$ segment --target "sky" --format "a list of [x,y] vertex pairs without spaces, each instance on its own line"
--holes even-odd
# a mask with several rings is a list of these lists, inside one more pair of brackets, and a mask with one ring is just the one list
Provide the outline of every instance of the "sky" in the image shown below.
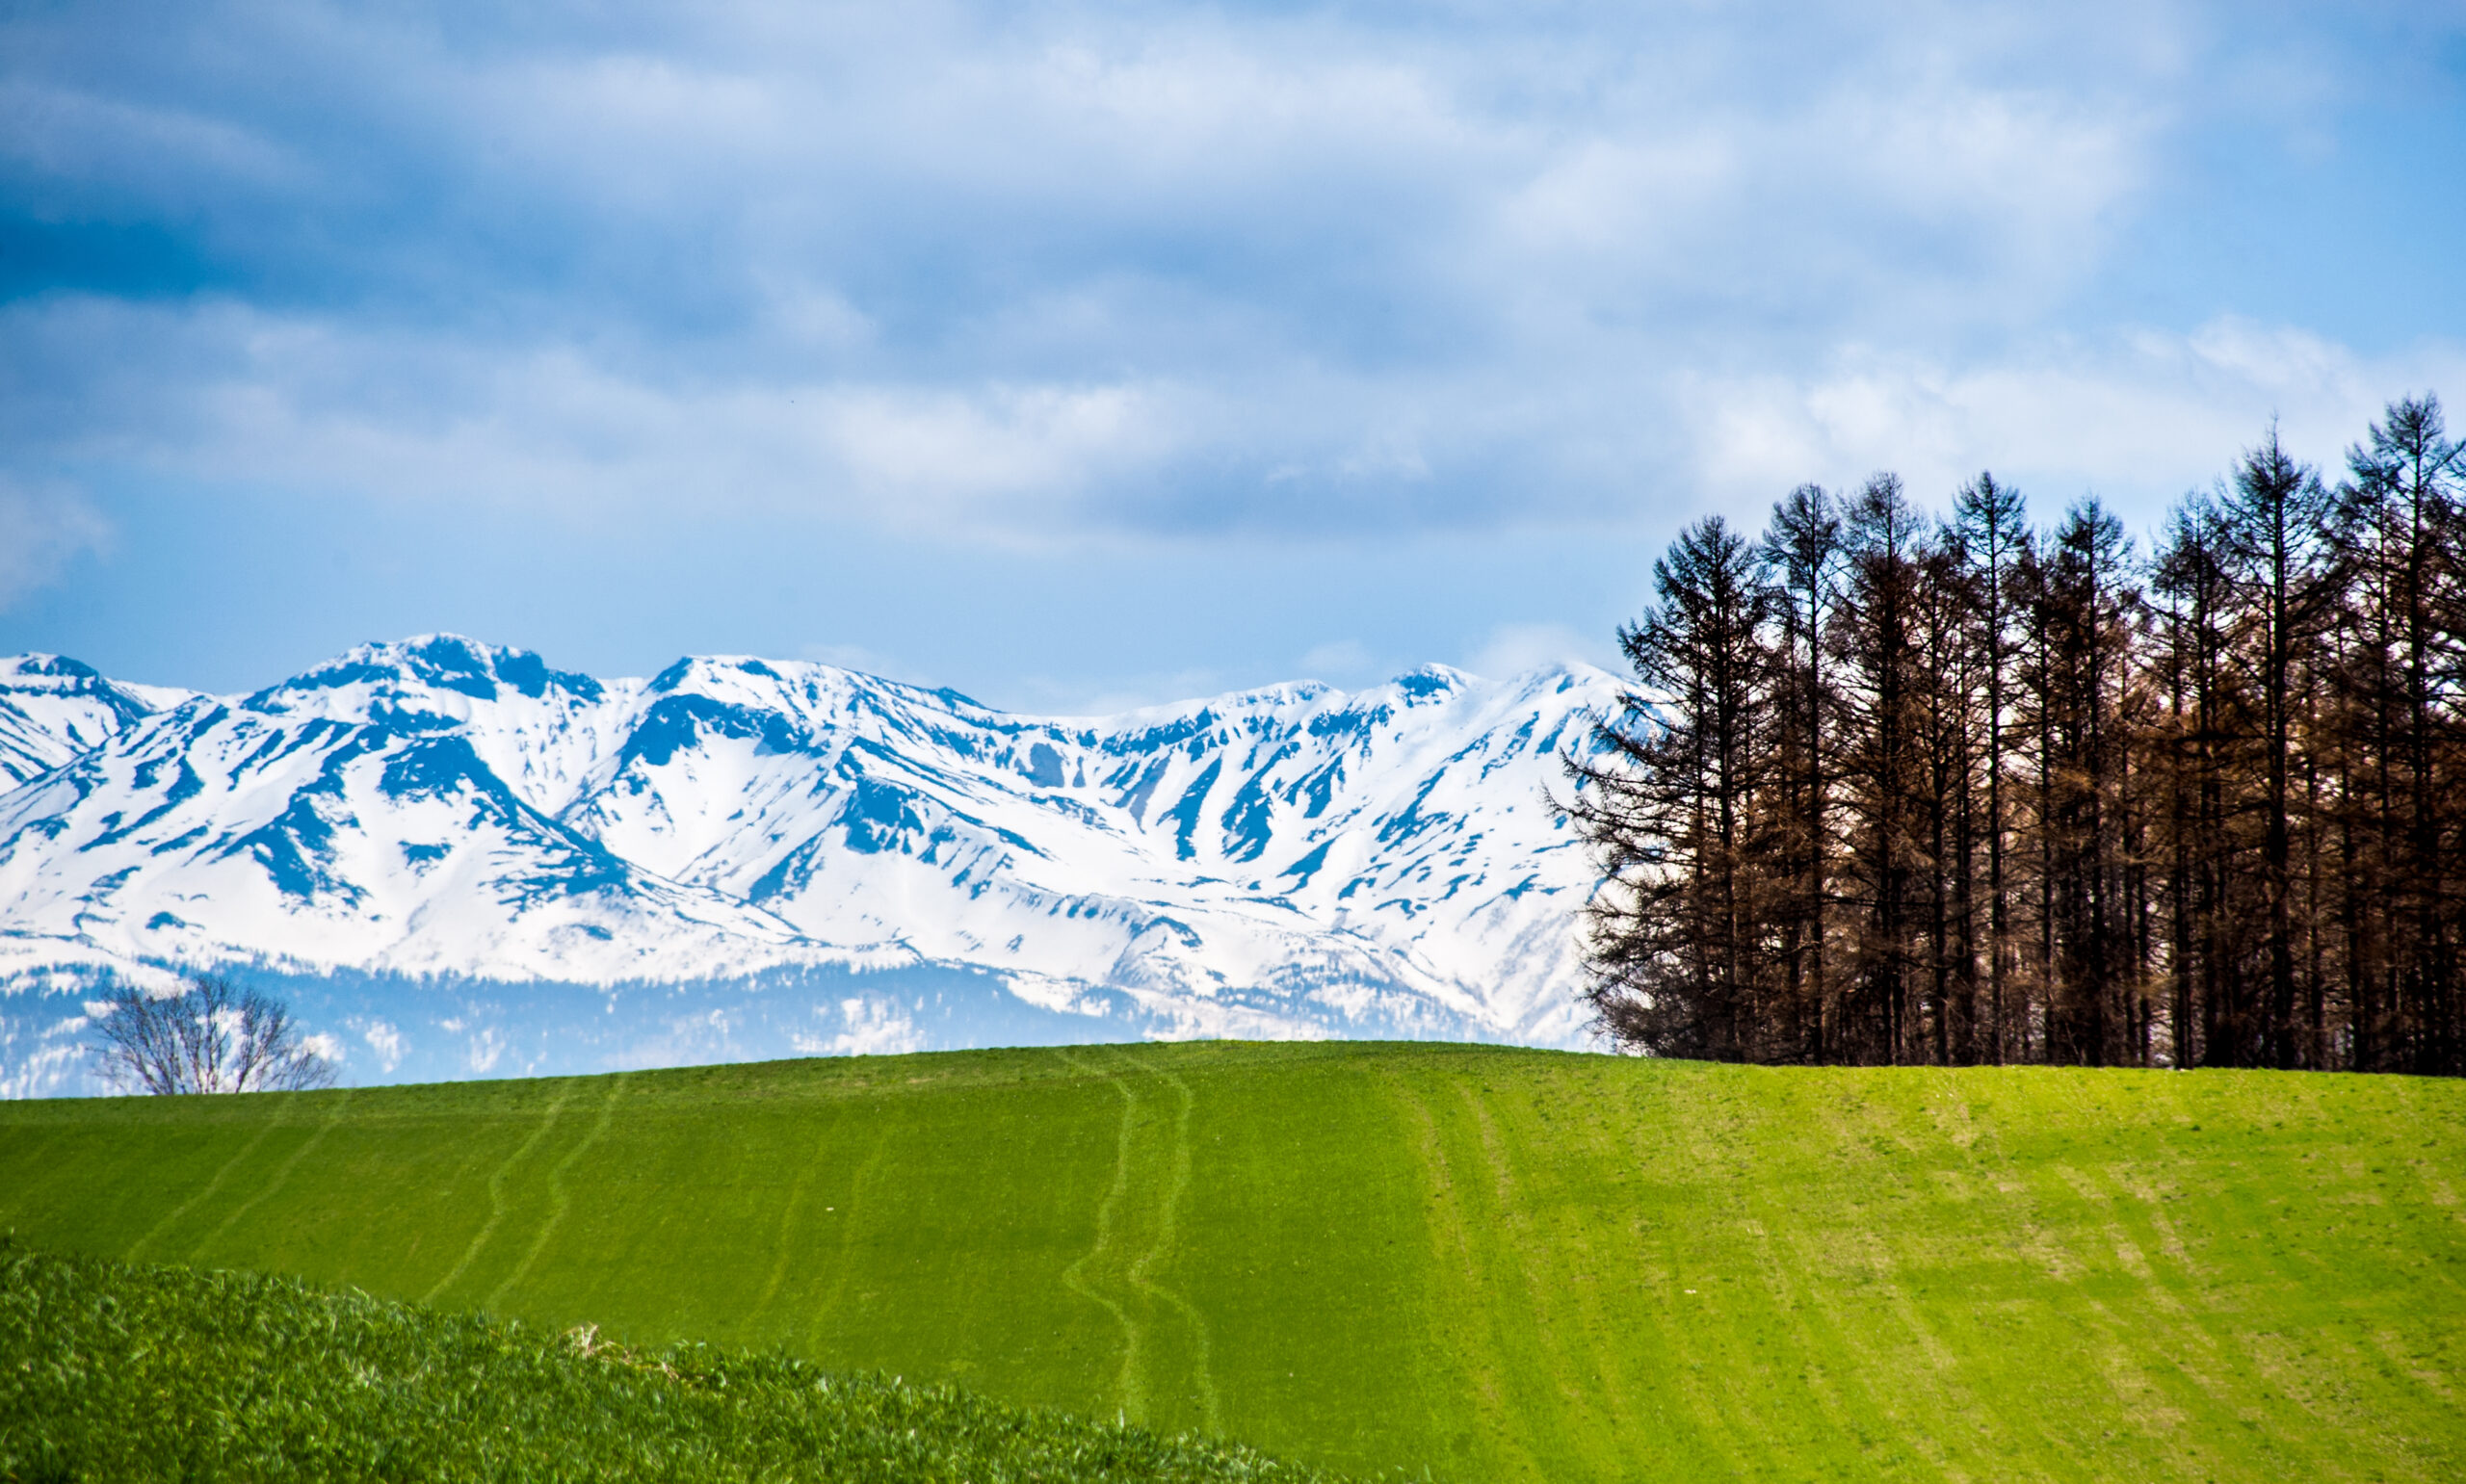
[[1931,508],[1982,468],[2022,488],[2041,520],[2092,494],[2143,531],[2269,429],[2329,471],[2388,401],[2466,385],[2466,4],[439,4],[17,2],[0,12],[0,652],[65,652],[127,680],[230,691],[264,686],[359,642],[450,629],[601,675],[650,674],[686,652],[825,660],[1042,713],[1089,713],[1303,677],[1355,687],[1432,660],[1497,676],[1562,659],[1608,663],[1669,537],[1707,512],[1754,526],[1789,487],[1895,471]]

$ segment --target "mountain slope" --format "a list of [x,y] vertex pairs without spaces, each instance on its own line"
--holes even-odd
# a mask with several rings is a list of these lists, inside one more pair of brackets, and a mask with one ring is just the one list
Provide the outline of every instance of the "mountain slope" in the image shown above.
[[695,983],[823,970],[876,975],[938,966],[988,972],[1015,1002],[1175,1033],[1430,1033],[1561,1042],[1575,1033],[1571,914],[1591,883],[1588,862],[1543,793],[1611,681],[1597,671],[1547,670],[1499,684],[1433,665],[1356,694],[1302,683],[1097,718],[1031,717],[825,665],[737,658],[689,658],[649,680],[592,680],[520,651],[440,636],[363,648],[246,698],[136,691],[62,660],[20,660],[0,691],[24,776],[0,796],[0,938],[17,969],[238,960],[296,970],[594,986]]

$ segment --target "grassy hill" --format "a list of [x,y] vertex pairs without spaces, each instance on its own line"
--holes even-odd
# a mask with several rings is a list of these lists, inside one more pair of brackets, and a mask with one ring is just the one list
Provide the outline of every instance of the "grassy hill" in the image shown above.
[[1010,1484],[1316,1484],[1326,1476],[1237,1448],[1158,1437],[1137,1426],[997,1406],[945,1387],[824,1374],[791,1357],[736,1354],[697,1345],[631,1353],[581,1329],[564,1335],[306,1287],[295,1279],[60,1257],[0,1245],[0,1480],[348,1484],[454,1478],[514,1484],[635,1479],[711,1484],[908,1484],[942,1480]]
[[257,1267],[555,1326],[591,1320],[627,1342],[779,1346],[826,1366],[954,1381],[991,1397],[1214,1434],[1345,1471],[1457,1479],[1919,1477],[2459,1479],[2466,1468],[2466,1084],[2386,1078],[2205,1073],[1742,1069],[1479,1048],[1221,1043],[835,1060],[241,1099],[69,1102],[0,1106],[0,1223],[36,1244],[148,1262]]

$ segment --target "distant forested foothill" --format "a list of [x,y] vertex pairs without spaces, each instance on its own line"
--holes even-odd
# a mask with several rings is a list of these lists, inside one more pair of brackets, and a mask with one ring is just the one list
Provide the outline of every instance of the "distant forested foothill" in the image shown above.
[[2237,1066],[2461,1075],[2466,1061],[2466,445],[2448,437],[2437,398],[2392,404],[2329,480],[2287,453],[2273,429],[2212,490],[2186,497],[2142,550],[2093,498],[2033,527],[2018,492],[1982,474],[1932,519],[1885,473],[1846,496],[1804,485],[1781,500],[1756,539],[1711,516],[1685,531],[1654,567],[1655,602],[1619,637],[1635,681],[1567,761],[1569,812],[1596,848],[1605,877],[1588,914],[1592,1007],[1616,1042],[1658,1054],[1761,1062]]

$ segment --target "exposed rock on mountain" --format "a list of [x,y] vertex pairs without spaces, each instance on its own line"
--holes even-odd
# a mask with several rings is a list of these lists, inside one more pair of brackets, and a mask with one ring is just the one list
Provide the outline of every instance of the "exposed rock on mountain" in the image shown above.
[[[522,1006],[524,983],[652,995],[690,1019],[694,986],[833,975],[836,1045],[893,1003],[912,1025],[903,972],[967,970],[1012,1008],[1108,1020],[1108,1033],[1421,1033],[1561,1043],[1577,1033],[1571,917],[1592,879],[1580,844],[1544,797],[1561,749],[1613,688],[1600,671],[1551,669],[1498,683],[1434,665],[1352,694],[1306,682],[1096,718],[1031,717],[825,665],[734,658],[684,659],[650,680],[601,680],[553,669],[530,653],[440,636],[365,647],[251,696],[223,697],[118,685],[72,661],[36,655],[0,662],[0,971],[16,974],[7,1057],[21,1069],[73,1004],[40,993],[109,969],[233,960],[305,978],[347,972],[408,1003],[336,1004],[338,1047],[379,1022],[397,1039],[462,1016],[424,1014],[416,985],[489,985],[492,1004]],[[532,1069],[640,1059],[643,1036],[598,1028],[591,1052],[515,1061]],[[914,1044],[1006,1038],[977,1011],[956,1011]],[[781,991],[761,1018],[779,1024],[740,1053],[805,1046]],[[515,1013],[543,1045],[583,1045]]]

